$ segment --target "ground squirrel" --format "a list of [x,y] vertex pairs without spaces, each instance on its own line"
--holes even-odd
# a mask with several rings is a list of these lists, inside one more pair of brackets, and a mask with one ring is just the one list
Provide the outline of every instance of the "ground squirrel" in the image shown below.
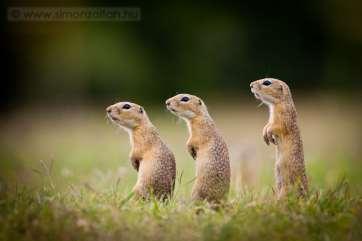
[[120,102],[110,106],[106,109],[108,118],[121,127],[126,130],[129,134],[131,146],[130,158],[132,165],[138,172],[138,177],[137,182],[133,189],[136,197],[145,199],[149,198],[152,193],[156,198],[163,200],[171,196],[174,188],[176,172],[176,165],[174,155],[161,139],[157,129],[154,126],[149,119],[144,109],[140,106],[136,104],[128,102]]
[[185,94],[180,94],[171,98],[166,101],[166,106],[172,113],[186,121],[189,131],[190,136],[187,142],[187,147],[190,154],[196,161],[196,179],[192,191],[192,199],[196,201],[199,200],[206,200],[210,202],[217,202],[224,198],[228,192],[230,183],[230,168],[228,148],[225,142],[217,130],[214,122],[208,113],[207,108],[203,101],[196,96]]
[[269,120],[263,130],[263,138],[268,146],[270,142],[275,145],[277,151],[276,156],[275,173],[277,194],[279,198],[284,196],[296,186],[298,195],[305,196],[308,190],[308,183],[306,174],[304,161],[303,146],[297,121],[297,114],[290,90],[287,84],[280,80],[270,78],[266,78],[255,81],[250,84],[251,90],[255,97],[267,105],[269,109]]

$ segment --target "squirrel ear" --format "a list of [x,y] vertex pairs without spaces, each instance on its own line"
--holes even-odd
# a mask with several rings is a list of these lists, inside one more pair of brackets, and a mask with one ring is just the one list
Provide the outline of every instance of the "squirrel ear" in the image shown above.
[[143,114],[143,112],[144,112],[142,107],[140,107],[139,112],[139,113]]
[[280,85],[279,89],[283,94],[284,90],[283,85]]
[[291,96],[290,90],[288,85],[286,84],[281,84],[280,89],[280,90],[284,96]]

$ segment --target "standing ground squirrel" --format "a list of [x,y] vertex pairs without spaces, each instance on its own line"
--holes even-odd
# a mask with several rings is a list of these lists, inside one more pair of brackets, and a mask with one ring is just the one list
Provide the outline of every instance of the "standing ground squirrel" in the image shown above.
[[196,179],[192,191],[192,200],[206,200],[210,202],[217,202],[224,198],[228,193],[230,182],[230,168],[228,148],[225,142],[217,130],[214,122],[210,116],[205,105],[201,99],[196,96],[185,94],[180,94],[171,98],[166,101],[166,106],[172,113],[186,121],[189,131],[190,136],[187,142],[187,147],[190,154],[196,161]]
[[107,115],[110,120],[126,130],[129,134],[131,146],[130,158],[132,165],[138,172],[138,180],[133,190],[137,198],[141,198],[145,199],[149,198],[152,193],[157,199],[163,200],[171,196],[174,188],[176,172],[176,165],[174,155],[161,139],[157,130],[151,122],[143,108],[136,104],[128,102],[120,102],[107,107]]
[[255,96],[269,107],[269,120],[263,130],[263,138],[267,145],[270,143],[275,144],[277,148],[275,170],[276,186],[278,198],[280,198],[284,196],[295,187],[297,187],[298,194],[302,196],[306,195],[308,191],[308,182],[305,170],[303,146],[297,121],[297,114],[290,90],[287,84],[280,80],[270,78],[266,78],[255,81],[250,84],[251,91]]

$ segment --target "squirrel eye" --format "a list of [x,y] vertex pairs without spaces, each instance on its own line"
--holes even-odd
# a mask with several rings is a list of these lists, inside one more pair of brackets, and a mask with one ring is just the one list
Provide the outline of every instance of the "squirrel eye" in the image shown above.
[[263,85],[268,86],[272,84],[269,80],[267,80],[263,82]]
[[124,104],[122,107],[122,109],[130,109],[132,107],[128,104]]
[[184,102],[185,102],[189,101],[189,97],[185,96],[183,97],[182,97],[181,101]]

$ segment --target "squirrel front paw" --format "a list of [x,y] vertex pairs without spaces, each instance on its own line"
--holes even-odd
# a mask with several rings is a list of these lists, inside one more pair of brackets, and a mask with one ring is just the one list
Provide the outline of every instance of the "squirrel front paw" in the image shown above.
[[190,145],[187,146],[188,151],[194,160],[196,160],[197,154],[196,148],[194,146]]
[[131,163],[134,169],[137,171],[139,170],[140,162],[141,161],[137,158],[131,158]]
[[273,132],[272,128],[270,124],[268,124],[264,127],[263,132],[263,136],[264,140],[268,146],[271,143],[275,145],[277,145],[276,135],[273,134]]

